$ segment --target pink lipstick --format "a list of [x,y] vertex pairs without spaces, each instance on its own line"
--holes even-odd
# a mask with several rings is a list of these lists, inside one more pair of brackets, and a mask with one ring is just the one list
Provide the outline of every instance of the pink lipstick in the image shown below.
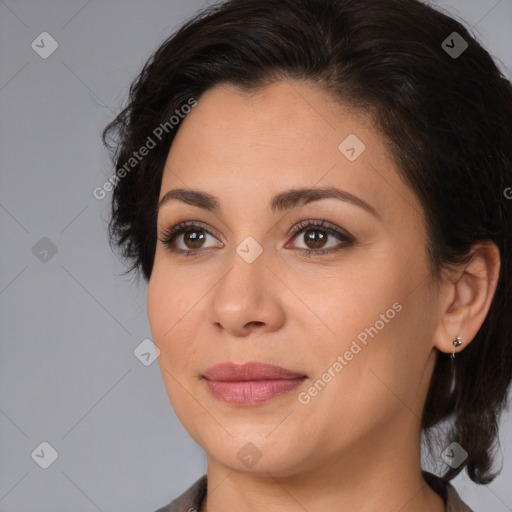
[[257,405],[291,391],[301,384],[308,376],[276,366],[253,361],[240,365],[229,362],[218,364],[208,369],[203,376],[210,391],[216,398],[230,404],[244,406]]

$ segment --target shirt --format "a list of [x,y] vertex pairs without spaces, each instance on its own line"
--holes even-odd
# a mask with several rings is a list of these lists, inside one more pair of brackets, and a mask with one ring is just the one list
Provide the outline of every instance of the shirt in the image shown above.
[[[154,512],[199,512],[203,501],[207,492],[207,476],[203,475],[182,494],[167,505]],[[433,474],[423,471],[423,476],[432,489],[442,497],[446,505],[446,512],[473,512],[461,499],[456,490],[450,483],[445,481]]]

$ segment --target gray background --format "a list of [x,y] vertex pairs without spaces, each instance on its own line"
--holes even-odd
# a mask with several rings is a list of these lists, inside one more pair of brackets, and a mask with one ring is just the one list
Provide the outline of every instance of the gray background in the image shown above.
[[[168,401],[157,363],[145,367],[132,352],[144,339],[151,338],[145,306],[145,284],[120,275],[124,268],[110,251],[105,234],[110,194],[102,201],[93,198],[92,189],[102,185],[113,171],[100,141],[100,131],[120,108],[131,82],[147,58],[169,34],[206,2],[199,0],[104,1],[92,0],[0,0],[0,225],[2,233],[0,268],[0,511],[152,511],[174,498],[206,471],[204,452],[192,441],[175,416]],[[512,0],[441,0],[436,3],[462,19],[501,62],[506,75],[512,77]],[[512,511],[512,421],[505,414],[500,431],[504,471],[490,486],[478,486],[462,475],[453,482],[474,511],[499,512]],[[30,45],[43,31],[49,32],[60,46],[48,59],[42,59]],[[58,457],[48,469],[42,469],[30,455],[45,440],[58,451]],[[48,245],[42,238],[47,236],[58,252],[41,253]]]

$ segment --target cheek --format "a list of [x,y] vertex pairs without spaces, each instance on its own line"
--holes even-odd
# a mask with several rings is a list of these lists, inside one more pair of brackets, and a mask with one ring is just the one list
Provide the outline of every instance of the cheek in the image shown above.
[[160,351],[159,363],[162,370],[166,369],[170,373],[176,377],[194,374],[198,369],[201,340],[197,330],[204,328],[205,319],[204,306],[205,295],[210,287],[206,285],[200,280],[191,279],[187,273],[155,259],[155,264],[147,291],[147,306],[148,318],[154,342]]
[[[177,334],[182,330],[181,319],[185,316],[184,293],[182,289],[169,277],[169,273],[165,273],[160,271],[158,266],[153,271],[148,287],[147,294],[147,304],[148,318],[155,345],[159,348],[161,353],[160,362],[168,360],[168,356],[174,345]],[[175,351],[179,354],[181,351]],[[176,360],[173,356],[172,360]]]
[[160,350],[164,349],[162,343],[166,330],[172,327],[174,309],[172,304],[169,304],[169,295],[165,292],[166,288],[159,271],[155,267],[148,285],[147,294],[147,306],[148,318],[154,341]]
[[[392,254],[388,251],[373,249],[366,252],[361,250],[348,253],[344,256],[341,264],[337,266],[315,268],[310,264],[295,265],[294,272],[290,272],[289,278],[293,284],[293,292],[301,301],[291,298],[289,303],[296,311],[298,322],[308,320],[311,327],[317,325],[323,332],[317,331],[322,338],[326,336],[341,349],[345,343],[372,326],[380,319],[380,315],[391,309],[389,316],[393,318],[396,312],[392,305],[403,298],[402,274]],[[286,266],[283,270],[286,277]]]
[[343,354],[346,359],[351,358],[343,372],[343,378],[338,381],[338,387],[340,394],[349,389],[350,393],[345,393],[343,407],[340,412],[351,410],[355,416],[364,415],[363,411],[371,411],[375,417],[387,418],[391,415],[407,416],[412,412],[421,417],[421,400],[428,384],[426,362],[431,349],[431,324],[428,299],[424,286],[419,286],[411,293],[410,288],[394,283],[396,292],[392,293],[388,290],[374,287],[371,296],[367,297],[367,304],[361,303],[362,311],[358,314],[355,310],[353,318],[357,318],[351,325],[351,332],[344,340]]
[[[421,254],[409,254],[407,259],[389,250],[386,254],[363,256],[342,271],[338,269],[316,281],[309,276],[298,281],[294,290],[298,296],[304,297],[308,307],[318,315],[314,317],[315,325],[319,326],[317,341],[313,340],[316,363],[314,375],[318,378],[334,364],[339,356],[344,356],[343,371],[344,378],[336,380],[341,387],[341,380],[347,379],[343,385],[350,385],[352,399],[360,399],[374,387],[371,383],[384,386],[372,372],[382,377],[384,382],[401,389],[422,364],[430,349],[429,342],[428,312],[431,307],[425,285],[425,268]],[[303,324],[306,333],[315,334]],[[306,318],[313,318],[309,312]],[[357,390],[351,387],[357,383]]]
[[158,362],[168,397],[176,413],[182,422],[187,419],[181,416],[182,410],[186,411],[187,407],[183,400],[185,395],[179,383],[184,381],[186,377],[186,372],[191,370],[194,357],[191,352],[192,342],[187,343],[186,334],[183,330],[183,326],[188,317],[183,322],[179,320],[185,316],[184,292],[175,292],[180,289],[167,272],[160,272],[158,265],[153,270],[147,291],[147,304],[148,318],[154,343],[160,351]]

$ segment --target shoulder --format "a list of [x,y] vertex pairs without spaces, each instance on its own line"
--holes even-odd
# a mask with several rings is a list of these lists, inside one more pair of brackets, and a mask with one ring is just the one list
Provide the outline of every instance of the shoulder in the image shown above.
[[468,505],[463,502],[456,490],[450,483],[429,472],[423,471],[423,475],[426,481],[432,489],[442,497],[446,504],[446,512],[473,512]]
[[473,510],[469,508],[469,506],[463,502],[455,489],[451,484],[447,483],[446,485],[447,489],[447,503],[446,512],[473,512]]
[[203,500],[206,495],[207,489],[207,476],[203,475],[183,493],[167,505],[155,511],[156,512],[199,512]]

